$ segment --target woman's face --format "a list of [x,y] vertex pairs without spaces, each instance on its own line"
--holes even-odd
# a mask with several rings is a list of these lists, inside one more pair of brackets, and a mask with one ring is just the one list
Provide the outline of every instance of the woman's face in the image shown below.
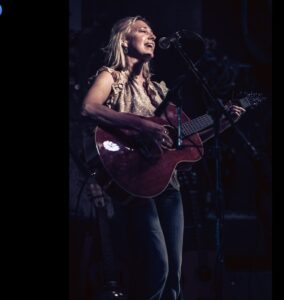
[[156,37],[153,33],[152,30],[144,21],[138,20],[133,24],[130,32],[126,37],[126,45],[128,49],[128,55],[139,59],[142,58],[142,59],[147,61],[153,58],[154,57],[155,41]]

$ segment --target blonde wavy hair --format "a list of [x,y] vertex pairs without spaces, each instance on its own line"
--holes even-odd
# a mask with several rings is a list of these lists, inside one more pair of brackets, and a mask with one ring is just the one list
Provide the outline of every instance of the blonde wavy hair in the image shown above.
[[[124,51],[122,45],[123,40],[124,40],[126,35],[131,31],[131,27],[135,22],[140,20],[145,22],[146,24],[150,26],[149,22],[144,18],[138,15],[134,17],[126,17],[116,22],[112,27],[109,41],[107,45],[103,50],[106,54],[106,62],[109,67],[118,70],[122,70],[126,68],[126,60]],[[150,79],[151,75],[150,70],[150,65],[147,61],[143,66],[143,74],[146,79]]]

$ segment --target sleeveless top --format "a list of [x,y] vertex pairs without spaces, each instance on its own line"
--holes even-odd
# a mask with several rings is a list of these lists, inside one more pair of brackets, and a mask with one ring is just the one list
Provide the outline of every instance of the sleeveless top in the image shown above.
[[[109,108],[119,112],[131,113],[142,116],[149,117],[153,116],[156,109],[166,96],[169,89],[166,86],[165,82],[161,81],[160,83],[147,79],[143,87],[136,82],[135,79],[129,76],[129,71],[118,71],[108,67],[104,66],[97,71],[96,76],[103,71],[109,72],[112,76],[114,81],[112,85],[112,89],[110,95],[104,104]],[[177,177],[176,169],[169,183],[176,189],[179,190],[180,186]]]

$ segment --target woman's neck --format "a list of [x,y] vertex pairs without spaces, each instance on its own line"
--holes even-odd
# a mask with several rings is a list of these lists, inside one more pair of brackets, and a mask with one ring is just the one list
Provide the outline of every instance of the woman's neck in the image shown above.
[[137,81],[143,83],[145,80],[143,72],[143,67],[145,62],[142,62],[132,57],[127,57],[126,60],[127,65],[127,69],[129,72],[130,76],[136,80]]

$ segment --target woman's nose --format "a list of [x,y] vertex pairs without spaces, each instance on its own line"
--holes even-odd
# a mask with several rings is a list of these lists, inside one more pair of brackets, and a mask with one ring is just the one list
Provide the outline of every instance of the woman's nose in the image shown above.
[[149,38],[155,40],[156,40],[156,35],[155,37],[154,32],[153,34],[151,31],[150,36]]

